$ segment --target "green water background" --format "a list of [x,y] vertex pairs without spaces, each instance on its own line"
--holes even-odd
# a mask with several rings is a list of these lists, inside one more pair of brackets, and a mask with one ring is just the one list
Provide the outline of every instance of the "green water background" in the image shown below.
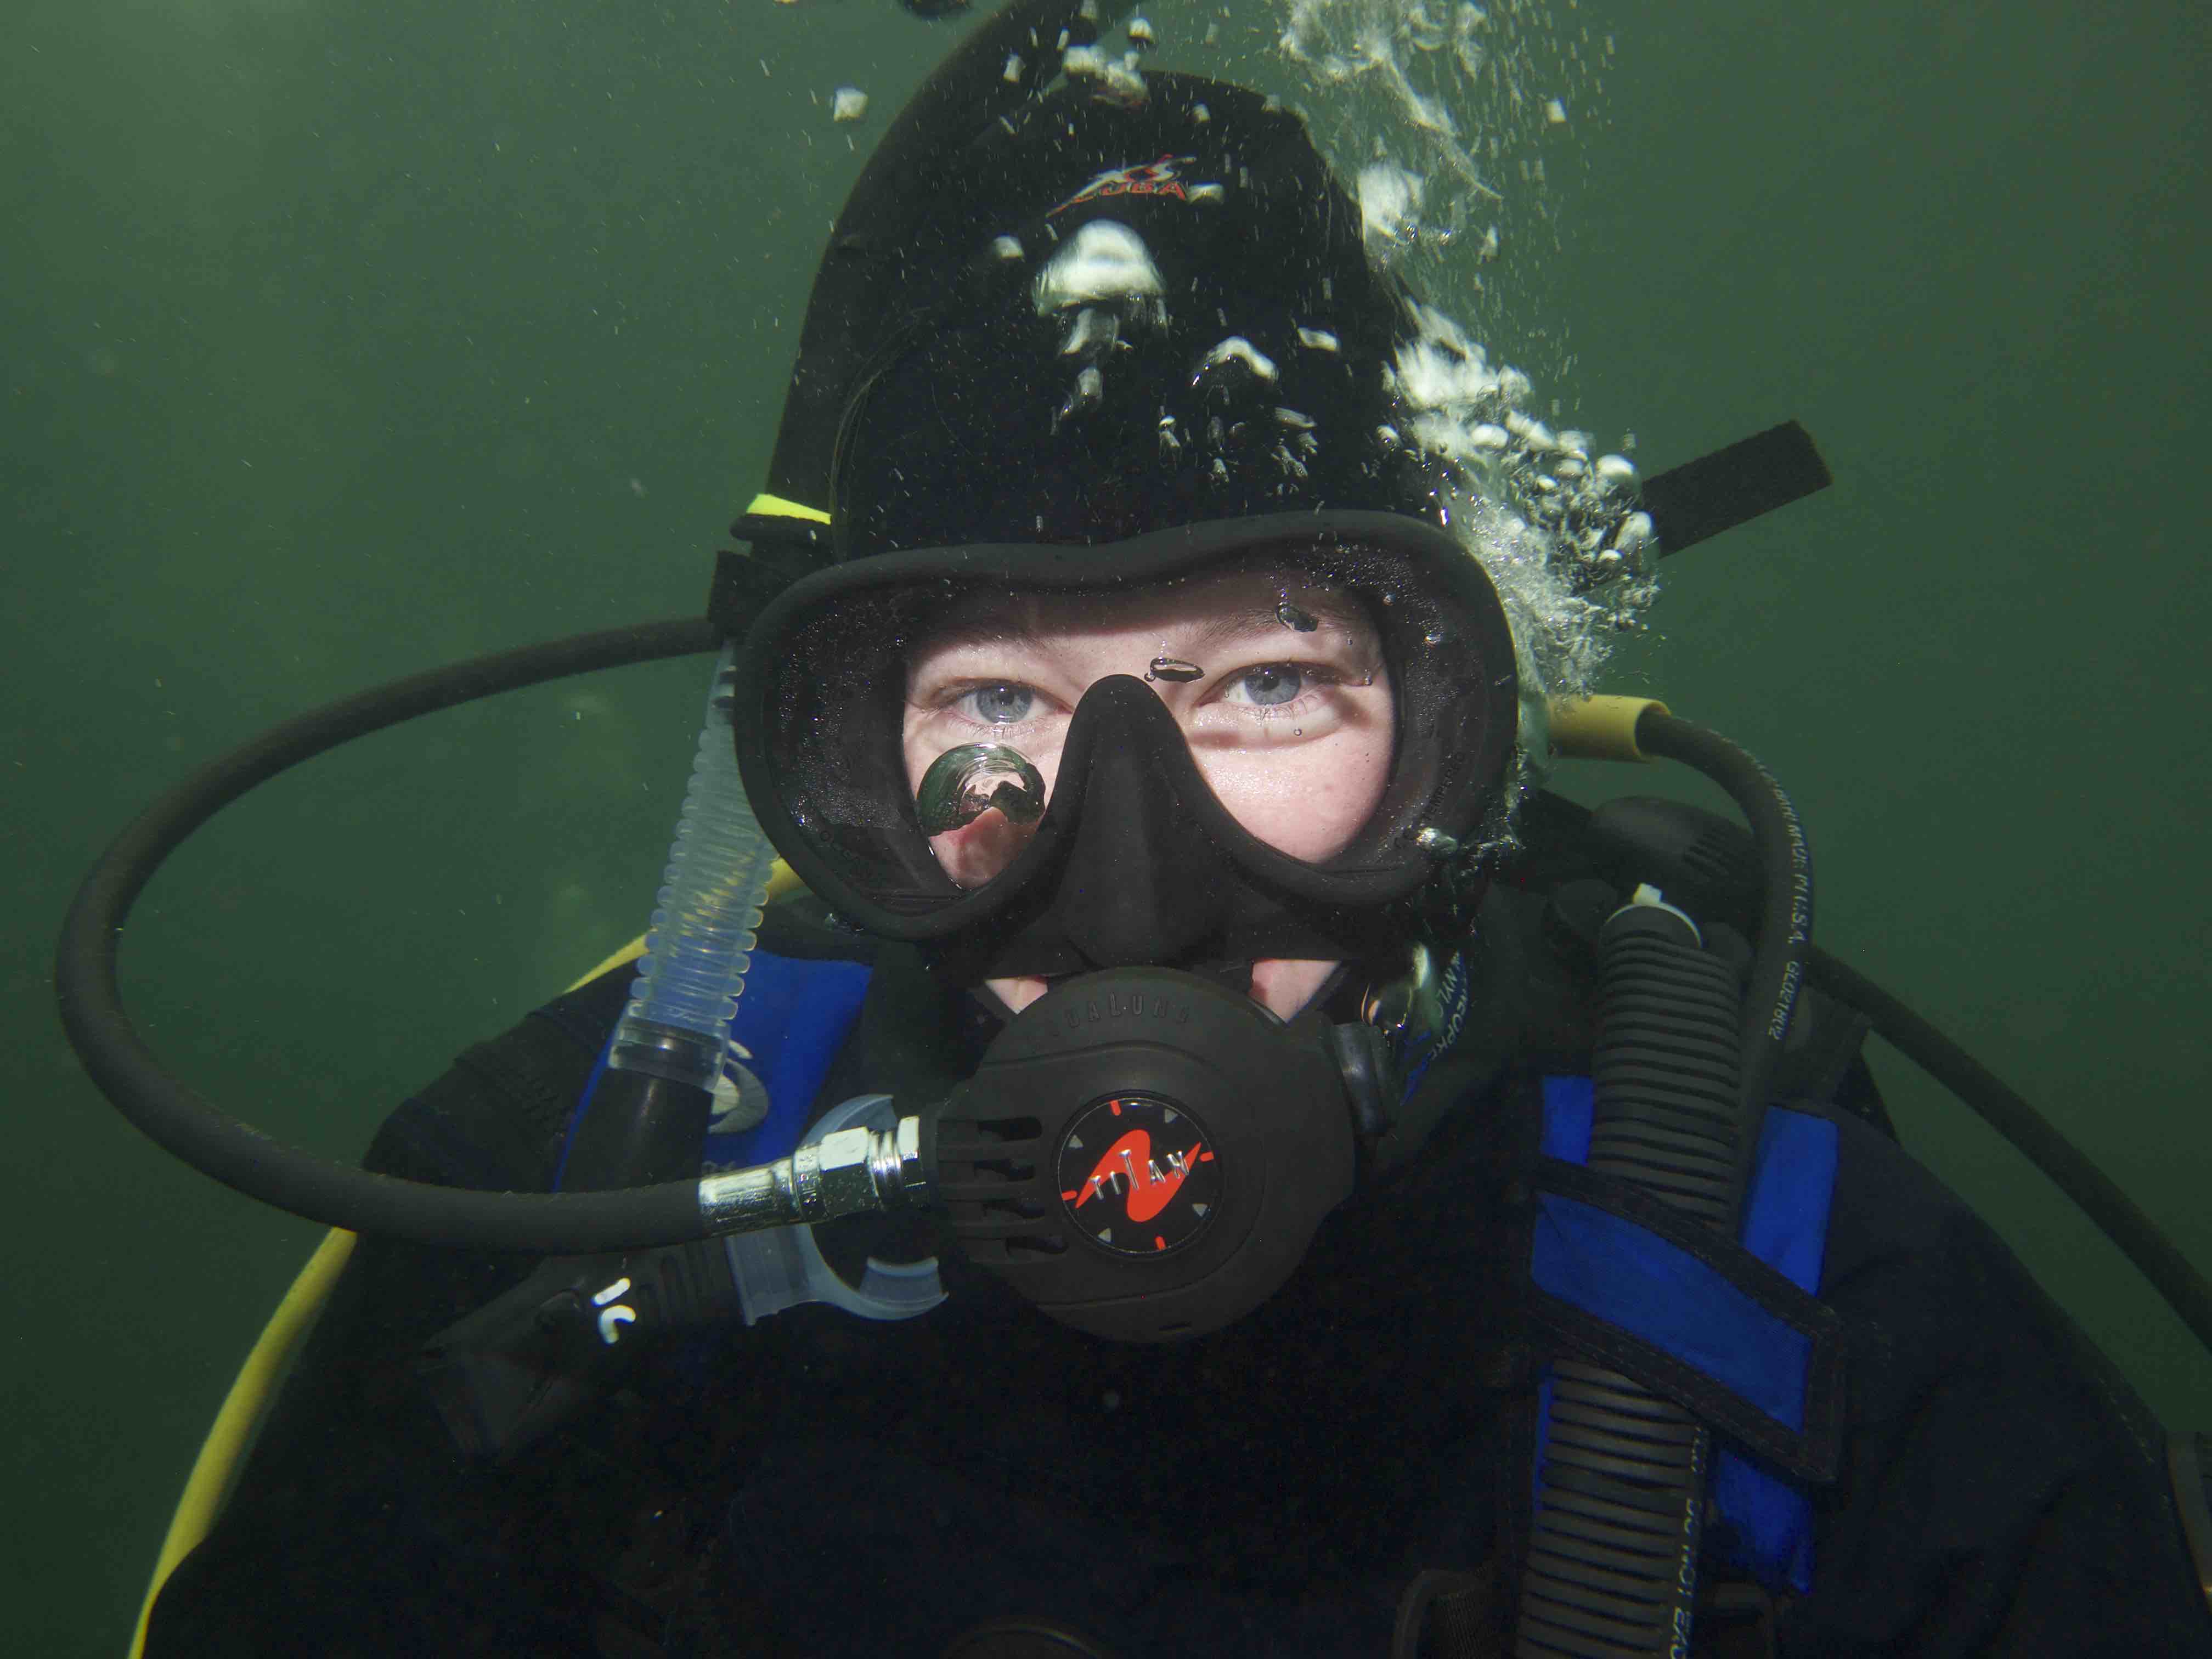
[[[156,1153],[81,1078],[52,1013],[50,945],[75,880],[136,807],[195,764],[304,707],[464,654],[698,607],[720,527],[757,486],[813,261],[860,155],[953,35],[873,0],[664,3],[17,0],[0,70],[6,696],[0,702],[9,1121],[6,1368],[0,1374],[0,1569],[11,1651],[118,1655],[177,1488],[234,1367],[320,1231],[232,1195]],[[2212,1262],[2206,989],[2204,514],[2209,23],[2184,4],[1592,4],[1554,15],[1618,40],[1601,97],[1561,129],[1548,202],[1560,240],[1512,269],[1516,292],[1540,296],[1492,346],[1606,441],[1632,428],[1654,471],[1794,414],[1814,432],[1838,479],[1831,492],[1669,564],[1654,639],[1620,660],[1613,690],[1652,689],[1759,752],[1796,794],[1819,860],[1819,938],[1909,999],[2040,1103],[2202,1263]],[[638,931],[658,878],[696,731],[703,665],[687,662],[517,695],[368,741],[264,789],[190,844],[140,902],[123,960],[141,1028],[186,1080],[287,1141],[351,1158],[392,1102]],[[2122,1259],[2025,1164],[1893,1055],[1875,1057],[1909,1146],[1978,1206],[2168,1419],[2212,1426],[2212,1367]],[[1205,53],[1195,9],[1149,8],[1171,66],[1249,70],[1278,21],[1243,3]],[[1566,782],[1585,798],[1668,781],[1582,768]],[[831,125],[830,91],[849,82],[875,100],[860,127]]]

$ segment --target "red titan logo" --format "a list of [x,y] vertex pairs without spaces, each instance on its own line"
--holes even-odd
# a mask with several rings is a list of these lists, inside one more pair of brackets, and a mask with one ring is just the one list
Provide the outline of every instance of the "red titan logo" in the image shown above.
[[1062,1195],[1078,1209],[1095,1197],[1123,1193],[1125,1210],[1130,1221],[1142,1223],[1159,1215],[1180,1190],[1194,1164],[1212,1158],[1200,1144],[1183,1152],[1165,1153],[1166,1169],[1152,1158],[1150,1132],[1144,1127],[1133,1127],[1117,1139],[1099,1158],[1083,1185]]
[[1176,171],[1179,166],[1194,164],[1195,156],[1164,156],[1154,161],[1125,167],[1099,174],[1077,193],[1051,210],[1048,216],[1083,203],[1108,197],[1125,195],[1170,196],[1188,202],[1186,188]]

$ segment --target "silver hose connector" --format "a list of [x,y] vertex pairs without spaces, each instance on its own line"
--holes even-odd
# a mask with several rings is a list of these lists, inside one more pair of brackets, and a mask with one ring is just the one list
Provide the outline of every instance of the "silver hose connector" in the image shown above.
[[920,1117],[908,1115],[887,1131],[856,1127],[835,1132],[775,1163],[704,1177],[698,1186],[700,1209],[711,1234],[720,1235],[825,1221],[852,1214],[884,1212],[901,1205],[927,1200],[928,1185],[920,1154]]

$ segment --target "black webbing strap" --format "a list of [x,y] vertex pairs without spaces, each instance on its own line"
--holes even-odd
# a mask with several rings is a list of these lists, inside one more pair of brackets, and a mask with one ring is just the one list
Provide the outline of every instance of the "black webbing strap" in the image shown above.
[[1531,1183],[1540,1194],[1554,1194],[1648,1232],[1748,1300],[1804,1343],[1804,1382],[1799,1427],[1789,1425],[1680,1357],[1533,1283],[1528,1287],[1528,1313],[1534,1327],[1573,1357],[1610,1369],[1669,1401],[1790,1476],[1817,1486],[1834,1483],[1841,1468],[1846,1330],[1838,1314],[1761,1260],[1667,1202],[1625,1180],[1554,1158],[1538,1158]]
[[1670,555],[1827,487],[1833,479],[1804,428],[1794,419],[1644,481],[1641,504],[1656,526],[1662,556]]

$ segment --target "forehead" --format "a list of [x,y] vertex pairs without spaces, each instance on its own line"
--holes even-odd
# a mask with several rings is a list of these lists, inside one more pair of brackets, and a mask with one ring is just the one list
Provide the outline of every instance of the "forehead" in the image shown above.
[[917,653],[969,644],[1015,644],[1039,649],[1124,635],[1192,641],[1253,634],[1310,641],[1317,630],[1372,640],[1376,631],[1359,603],[1340,588],[1317,580],[1294,567],[1269,565],[1142,586],[1062,592],[985,592],[957,600],[919,633],[915,647]]

